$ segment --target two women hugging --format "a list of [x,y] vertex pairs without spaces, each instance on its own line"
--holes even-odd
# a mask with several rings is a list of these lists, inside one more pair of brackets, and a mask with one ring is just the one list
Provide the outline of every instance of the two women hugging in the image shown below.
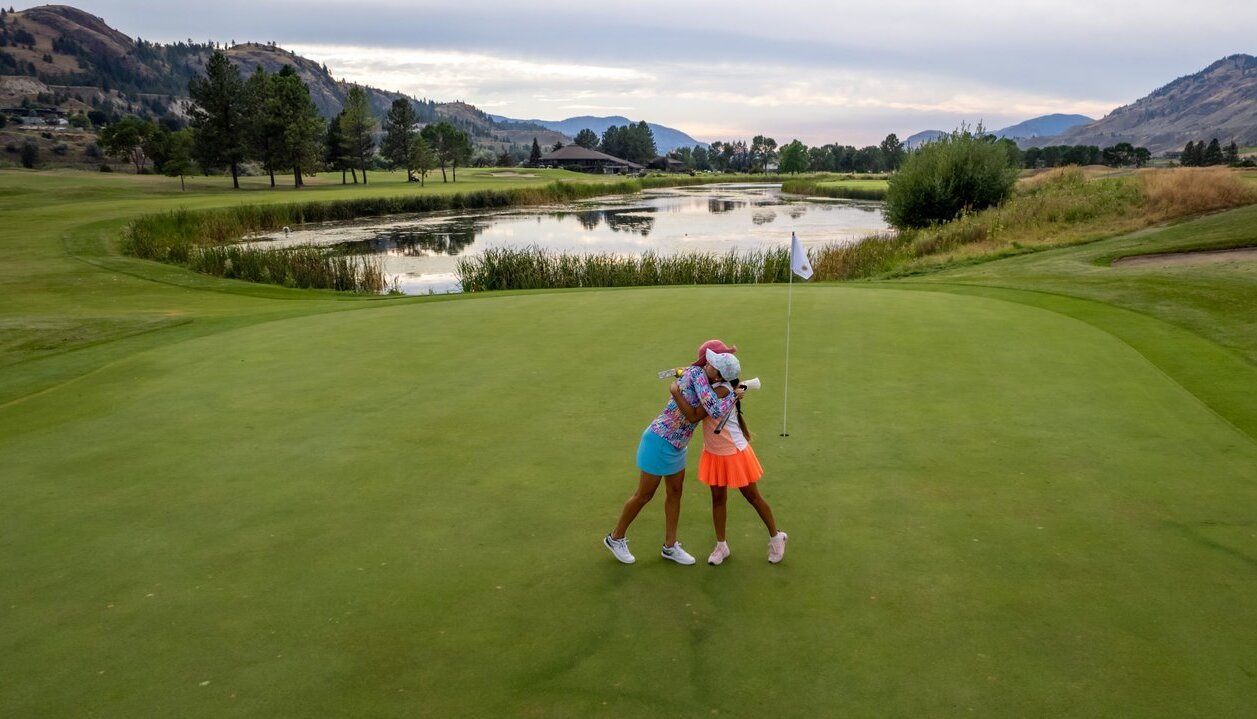
[[[643,432],[636,457],[640,473],[637,489],[625,504],[616,527],[602,541],[619,561],[632,564],[636,560],[629,550],[625,532],[644,506],[651,501],[661,481],[665,484],[665,536],[660,556],[683,565],[695,564],[695,559],[683,549],[676,537],[684,482],[688,445],[699,422],[703,424],[704,445],[699,464],[699,481],[710,487],[716,544],[707,561],[718,566],[731,554],[726,541],[727,489],[737,488],[760,516],[770,534],[768,560],[777,564],[784,556],[787,534],[778,530],[771,509],[755,485],[764,472],[750,445],[750,433],[741,411],[741,401],[746,389],[739,381],[740,364],[735,355],[737,348],[716,339],[699,345],[697,361],[682,370],[670,389],[671,397],[665,408]],[[738,422],[728,421],[735,412]]]

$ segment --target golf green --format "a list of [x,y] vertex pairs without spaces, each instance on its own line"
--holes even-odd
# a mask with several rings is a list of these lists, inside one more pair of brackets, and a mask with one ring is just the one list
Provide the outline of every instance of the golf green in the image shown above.
[[[782,431],[786,287],[711,287],[541,293],[439,302],[361,303],[353,310],[278,319],[159,344],[0,407],[0,558],[0,712],[7,716],[1243,716],[1257,699],[1256,568],[1257,445],[1115,335],[1059,313],[994,297],[872,287],[799,285],[793,291],[788,433]],[[745,376],[761,376],[765,388],[743,403],[766,474],[760,487],[791,539],[784,563],[766,563],[767,535],[746,503],[730,498],[730,558],[720,568],[702,564],[713,540],[705,488],[688,479],[679,536],[701,563],[686,568],[661,560],[662,492],[628,532],[638,564],[619,565],[600,544],[636,483],[635,442],[667,398],[655,371],[686,362],[698,343],[715,335],[738,344]]]

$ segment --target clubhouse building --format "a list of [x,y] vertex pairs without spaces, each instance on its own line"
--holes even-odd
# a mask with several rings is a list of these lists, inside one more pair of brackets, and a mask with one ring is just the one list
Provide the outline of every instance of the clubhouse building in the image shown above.
[[550,152],[543,154],[537,164],[538,167],[565,169],[574,171],[598,174],[631,174],[643,171],[645,166],[591,149],[572,144]]

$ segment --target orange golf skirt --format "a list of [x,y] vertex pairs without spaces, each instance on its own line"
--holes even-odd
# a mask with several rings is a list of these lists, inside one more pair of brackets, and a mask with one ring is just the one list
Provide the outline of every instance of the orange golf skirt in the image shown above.
[[729,455],[715,454],[704,449],[700,457],[698,480],[709,486],[740,488],[755,482],[763,476],[763,469],[749,444],[745,449]]

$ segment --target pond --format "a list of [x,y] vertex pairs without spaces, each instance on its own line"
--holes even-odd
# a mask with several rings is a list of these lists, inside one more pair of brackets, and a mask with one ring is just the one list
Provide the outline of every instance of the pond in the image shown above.
[[482,252],[485,248],[538,246],[559,252],[637,254],[652,250],[661,254],[740,251],[787,247],[794,232],[807,247],[850,242],[887,228],[881,203],[784,195],[776,184],[719,184],[652,190],[636,195],[602,197],[563,205],[377,218],[354,222],[313,225],[296,231],[253,237],[250,241],[269,245],[328,245],[343,254],[381,256],[389,282],[408,294],[460,292],[456,269],[457,257]]

